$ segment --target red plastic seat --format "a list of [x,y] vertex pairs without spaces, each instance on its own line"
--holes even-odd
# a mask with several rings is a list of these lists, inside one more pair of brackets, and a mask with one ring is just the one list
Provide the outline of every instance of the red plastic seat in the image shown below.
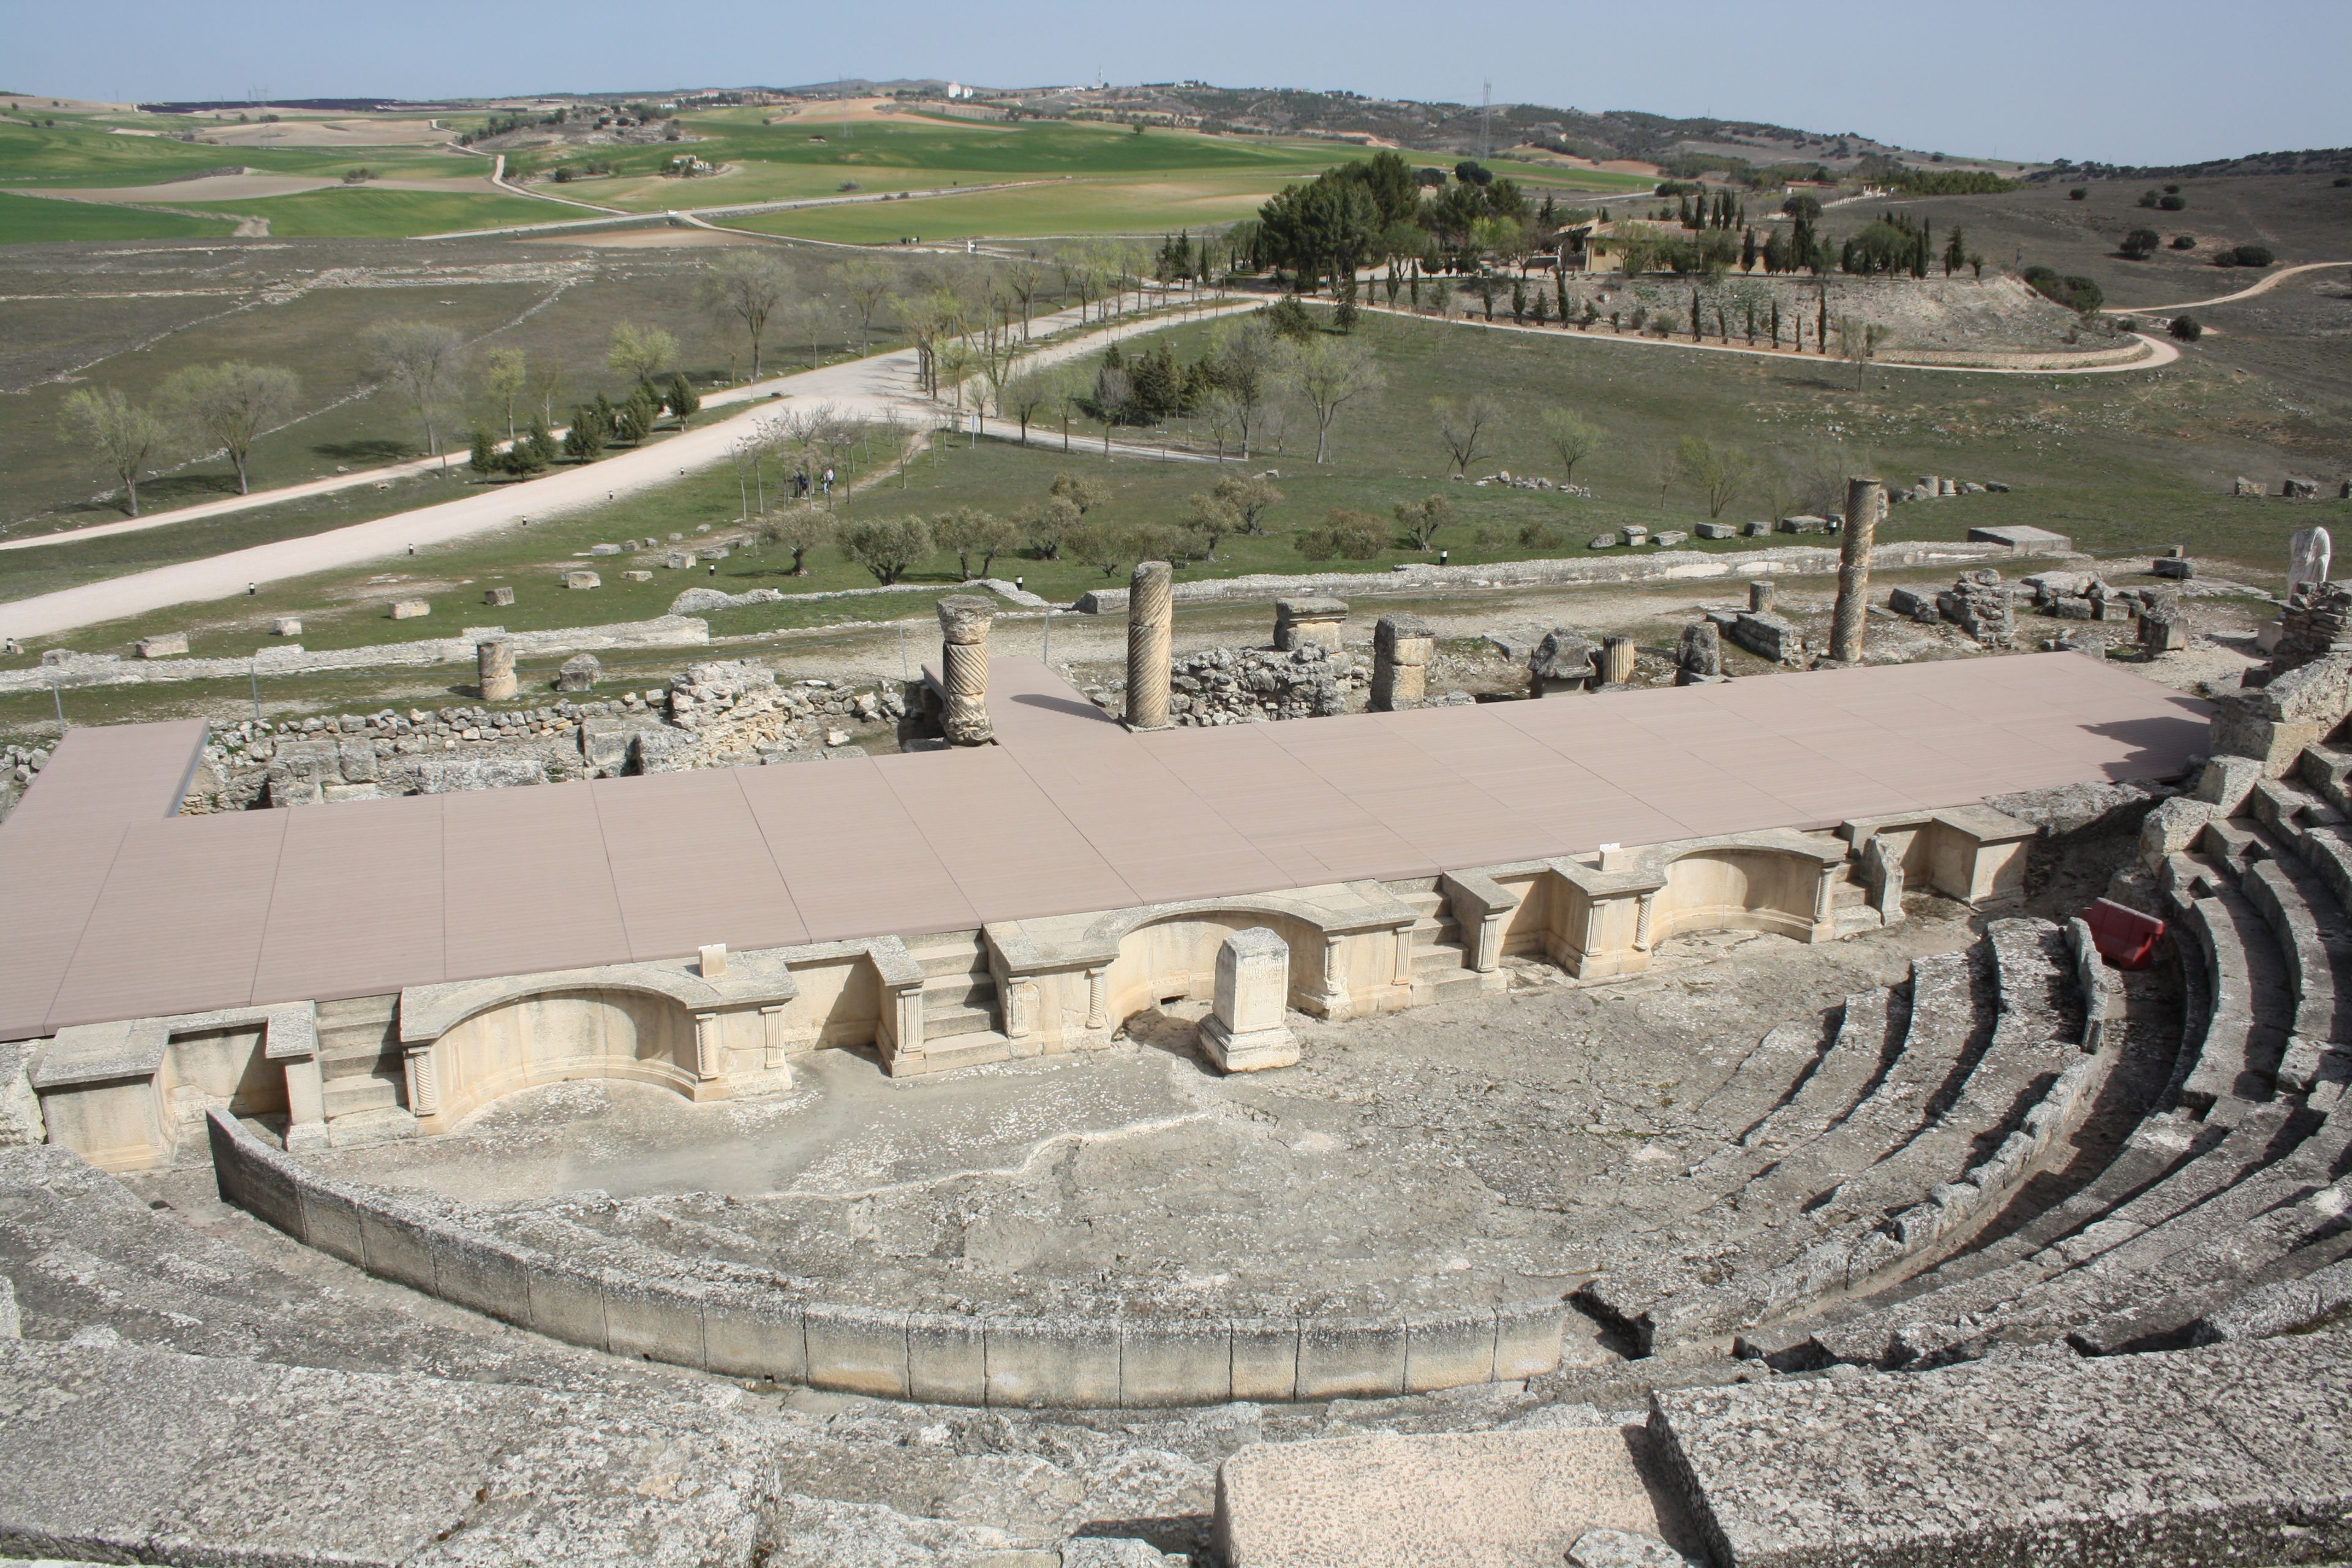
[[2152,962],[2155,948],[2166,931],[2165,921],[2102,897],[2086,910],[2084,916],[2099,954],[2120,970],[2144,969]]

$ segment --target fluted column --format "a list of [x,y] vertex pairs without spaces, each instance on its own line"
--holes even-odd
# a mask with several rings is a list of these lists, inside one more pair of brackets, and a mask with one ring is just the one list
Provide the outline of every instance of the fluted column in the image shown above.
[[1838,591],[1835,603],[1830,654],[1833,660],[1857,663],[1863,656],[1868,601],[1871,556],[1876,527],[1886,512],[1887,503],[1885,487],[1875,479],[1853,478],[1848,480]]
[[1167,562],[1147,561],[1135,566],[1129,589],[1126,697],[1126,722],[1131,730],[1155,730],[1167,727],[1169,721],[1172,627],[1172,569]]
[[956,745],[982,745],[992,742],[992,727],[987,706],[988,659],[987,637],[993,612],[993,602],[978,595],[950,595],[936,604],[943,639],[941,675],[945,709],[942,724],[948,741]]

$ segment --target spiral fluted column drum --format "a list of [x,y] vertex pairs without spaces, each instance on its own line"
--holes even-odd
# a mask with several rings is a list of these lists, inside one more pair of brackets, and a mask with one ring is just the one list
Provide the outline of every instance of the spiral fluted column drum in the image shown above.
[[942,727],[950,744],[981,745],[992,742],[992,728],[987,706],[988,659],[987,637],[993,612],[993,602],[977,595],[951,595],[938,602],[937,607],[943,641],[941,669],[944,702]]
[[1125,721],[1131,730],[1157,730],[1169,724],[1172,628],[1172,567],[1166,562],[1146,561],[1135,566],[1129,590]]

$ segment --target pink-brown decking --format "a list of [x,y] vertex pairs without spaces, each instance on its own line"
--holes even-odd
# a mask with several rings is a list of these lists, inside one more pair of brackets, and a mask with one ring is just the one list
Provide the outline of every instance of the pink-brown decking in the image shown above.
[[1780,826],[1803,828],[2075,783],[2173,777],[2207,742],[2203,706],[2126,671],[2058,653],[1818,672],[1676,689],[1132,735],[1032,658],[992,661],[990,704],[1000,744],[978,749],[689,773],[186,818],[173,816],[203,737],[195,722],[72,731],[0,834],[0,1039],[72,1025],[288,1001],[373,994],[435,982],[685,956],[709,942],[742,949],[968,929],[989,921],[1380,879]]

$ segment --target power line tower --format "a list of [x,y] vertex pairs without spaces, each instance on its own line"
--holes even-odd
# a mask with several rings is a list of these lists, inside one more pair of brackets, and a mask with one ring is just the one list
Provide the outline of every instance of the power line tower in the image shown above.
[[1484,163],[1491,159],[1491,79],[1482,81],[1482,95],[1479,149],[1480,161]]

